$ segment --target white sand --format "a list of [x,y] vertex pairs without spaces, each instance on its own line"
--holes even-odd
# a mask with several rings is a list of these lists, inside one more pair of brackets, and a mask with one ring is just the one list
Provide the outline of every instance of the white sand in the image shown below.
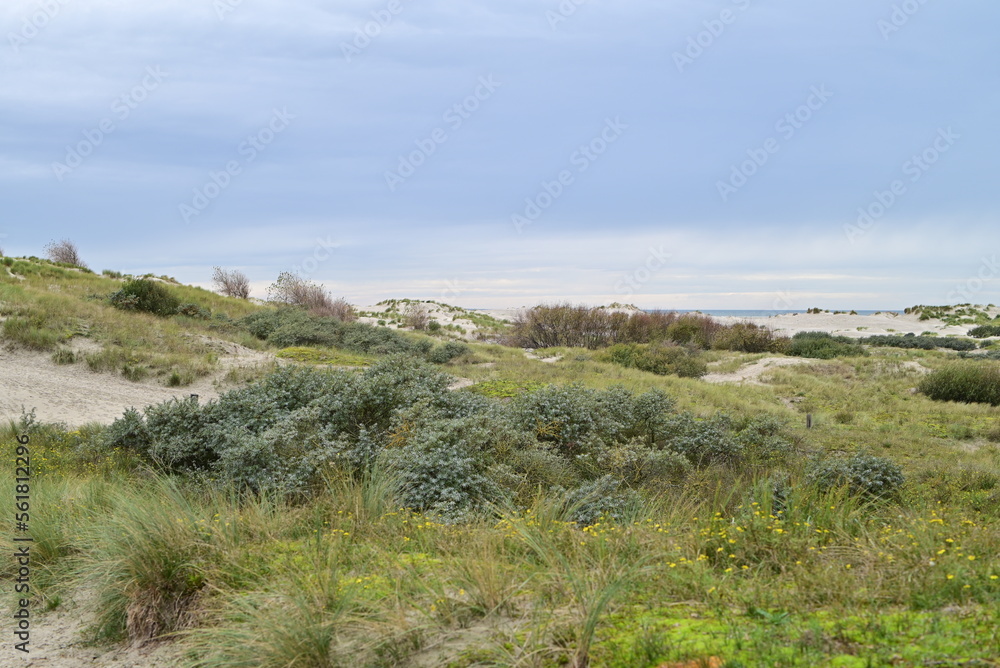
[[733,373],[711,373],[701,377],[705,381],[711,383],[744,383],[754,385],[763,385],[760,379],[765,372],[781,367],[805,364],[815,361],[803,358],[767,357],[753,363],[745,365]]
[[[0,658],[0,665],[57,668],[77,668],[83,666],[110,668],[167,668],[178,665],[181,659],[179,646],[169,642],[153,643],[140,647],[128,645],[116,645],[108,647],[96,647],[85,644],[84,631],[94,620],[95,595],[91,590],[78,590],[64,600],[60,607],[50,613],[38,614],[32,622],[30,653],[22,657],[13,658],[6,664],[4,658]],[[8,657],[14,652],[8,643],[2,652]]]
[[73,428],[89,422],[110,423],[130,407],[141,408],[176,397],[186,397],[197,393],[201,402],[216,398],[220,394],[214,382],[233,366],[251,366],[269,361],[274,357],[225,341],[212,341],[220,359],[220,371],[187,387],[169,388],[151,381],[136,383],[116,374],[94,373],[83,363],[56,365],[49,354],[0,347],[0,422],[19,419],[23,408],[27,410],[36,409],[36,418],[44,422],[62,422]]
[[934,319],[921,321],[918,315],[897,314],[888,312],[875,315],[857,315],[825,313],[815,314],[791,314],[757,318],[715,317],[719,322],[729,323],[747,321],[769,327],[779,334],[791,336],[799,332],[814,331],[824,331],[833,334],[857,338],[875,335],[912,333],[917,335],[927,332],[934,332],[940,336],[956,335],[964,336],[974,325],[949,326],[939,320]]

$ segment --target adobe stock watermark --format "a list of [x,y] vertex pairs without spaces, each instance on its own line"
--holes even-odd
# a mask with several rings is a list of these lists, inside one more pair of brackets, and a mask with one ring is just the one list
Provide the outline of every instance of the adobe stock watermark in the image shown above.
[[916,15],[929,0],[904,0],[903,2],[893,5],[892,10],[888,18],[880,19],[877,23],[877,27],[885,40],[888,41],[893,34],[899,31],[908,24],[912,17]]
[[42,0],[37,10],[22,19],[20,28],[17,32],[11,31],[7,35],[9,43],[15,54],[19,54],[21,46],[25,46],[39,35],[60,12],[69,0]]
[[325,239],[318,237],[315,241],[312,252],[302,260],[300,264],[293,265],[291,272],[304,278],[308,278],[314,274],[319,268],[323,264],[331,259],[335,250],[340,246],[329,234]]
[[347,62],[351,63],[355,57],[359,56],[393,23],[395,19],[405,8],[402,0],[389,0],[385,7],[371,12],[372,20],[354,29],[354,38],[349,42],[341,42],[340,46],[341,52]]
[[452,278],[452,279],[444,281],[444,286],[439,294],[439,300],[446,303],[448,299],[456,298],[462,295],[466,290],[462,286],[460,282],[457,278]]
[[580,7],[588,2],[588,0],[562,0],[559,4],[556,11],[550,10],[546,11],[545,16],[552,30],[555,31],[560,24],[565,22],[570,18],[576,14]]
[[661,244],[660,248],[649,247],[647,257],[644,262],[628,273],[623,275],[615,284],[615,292],[620,295],[634,295],[660,271],[664,268],[673,255],[666,252]]
[[974,295],[983,291],[988,283],[996,279],[1000,273],[1000,266],[996,253],[990,257],[983,257],[976,275],[957,285],[954,290],[950,292],[947,298],[949,303],[954,303],[960,298],[966,303],[972,303]]
[[523,232],[524,227],[537,221],[565,192],[575,181],[576,177],[574,173],[581,174],[585,172],[622,136],[629,126],[621,121],[619,117],[606,119],[604,128],[589,142],[578,147],[569,158],[570,168],[560,170],[552,181],[542,180],[540,190],[533,196],[525,199],[525,206],[521,212],[512,214],[511,221],[518,234]]
[[721,10],[717,17],[703,21],[704,30],[688,37],[686,48],[673,52],[673,60],[679,72],[683,74],[686,68],[694,64],[707,50],[711,48],[726,31],[728,27],[734,24],[738,20],[740,13],[750,8],[753,0],[732,0],[738,12],[728,8]]
[[232,13],[243,4],[244,0],[214,0],[213,6],[219,21],[224,21],[227,16]]
[[857,209],[858,216],[855,222],[845,224],[843,228],[849,242],[853,244],[875,227],[879,220],[885,216],[900,199],[908,193],[907,181],[912,184],[917,183],[955,144],[962,137],[950,128],[938,128],[937,135],[930,145],[904,162],[901,168],[903,175],[910,178],[905,180],[897,179],[891,182],[886,191],[876,190],[870,203]]
[[275,109],[269,122],[253,134],[249,135],[237,146],[237,153],[243,160],[234,159],[227,162],[221,171],[209,171],[208,178],[203,185],[195,188],[190,203],[181,203],[178,208],[183,221],[188,224],[193,217],[198,216],[232,184],[234,178],[243,173],[244,168],[255,161],[260,154],[283,132],[289,127],[290,123],[296,116],[288,112],[287,108]]
[[794,294],[788,290],[783,290],[777,292],[774,300],[772,304],[772,310],[778,311],[785,310],[790,310],[794,308],[795,303]]
[[139,84],[115,98],[109,107],[113,117],[107,117],[98,122],[95,127],[82,131],[83,139],[73,145],[67,145],[63,162],[56,161],[52,163],[53,172],[60,182],[69,174],[79,167],[102,145],[106,138],[115,132],[118,127],[117,123],[124,122],[149,96],[152,92],[159,88],[163,81],[168,75],[157,66],[148,66],[145,71],[145,75]]
[[732,165],[729,179],[717,181],[716,186],[721,199],[725,203],[742,188],[768,163],[772,156],[779,152],[783,142],[788,142],[813,118],[815,113],[824,107],[829,100],[833,97],[833,93],[826,88],[825,83],[812,88],[804,103],[778,120],[773,127],[781,138],[770,137],[763,142],[761,146],[748,149],[746,153],[748,158],[741,163]]
[[387,186],[392,193],[408,179],[436,153],[439,146],[447,142],[453,133],[459,130],[481,106],[485,101],[489,100],[502,84],[495,81],[492,74],[479,77],[477,88],[468,96],[447,108],[440,117],[448,128],[438,127],[433,130],[423,139],[414,140],[416,149],[405,155],[400,155],[396,171],[385,171],[384,178]]

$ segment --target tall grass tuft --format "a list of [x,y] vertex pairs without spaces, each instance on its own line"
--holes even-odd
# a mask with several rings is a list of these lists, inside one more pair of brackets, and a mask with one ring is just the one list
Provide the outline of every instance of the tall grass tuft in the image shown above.
[[292,666],[312,666],[321,667],[343,665],[348,658],[339,646],[339,640],[357,612],[352,586],[347,583],[337,544],[325,542],[316,544],[312,552],[292,562],[291,572],[271,589],[250,594],[230,595],[215,616],[215,624],[201,626],[186,633],[191,667],[200,668],[284,668]]
[[972,403],[983,403],[995,406],[1000,405],[1000,363],[964,361],[949,365],[927,376],[920,384],[919,390],[933,400]]
[[105,522],[93,524],[84,540],[89,543],[88,558],[83,568],[86,579],[97,583],[99,607],[94,633],[97,638],[108,640],[125,638],[141,643],[184,628],[191,622],[195,602],[206,583],[205,575],[213,543],[212,517],[173,481],[161,479],[147,491],[119,490],[109,498],[114,511]]

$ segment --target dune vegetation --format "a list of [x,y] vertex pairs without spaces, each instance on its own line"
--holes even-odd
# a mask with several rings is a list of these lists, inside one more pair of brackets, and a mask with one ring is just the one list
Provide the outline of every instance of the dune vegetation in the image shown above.
[[[757,327],[724,328],[705,318],[602,314],[569,308],[548,313],[562,323],[553,331],[540,311],[507,327],[490,319],[490,342],[461,340],[447,327],[408,331],[355,322],[342,303],[327,312],[225,297],[164,278],[121,294],[136,279],[38,260],[4,258],[0,281],[3,345],[51,352],[55,360],[164,385],[219,371],[205,337],[273,353],[283,364],[233,378],[218,401],[176,400],[126,411],[112,424],[65,425],[41,422],[29,411],[0,431],[6,453],[27,435],[31,454],[32,601],[36,615],[55,615],[69,606],[88,620],[87,639],[98,647],[167,642],[186,666],[651,666],[992,666],[1000,654],[1000,464],[999,363],[976,343],[940,346],[896,340],[861,342],[820,335],[783,339]],[[711,383],[701,376],[795,353],[803,362],[769,369],[756,383]],[[172,312],[158,314],[120,304],[143,290],[177,300]],[[2,485],[9,499],[15,495],[14,460],[7,457]],[[71,360],[65,354],[79,338],[101,347]],[[3,549],[13,550],[14,526],[9,524]],[[0,568],[9,580],[17,567],[7,559]]]

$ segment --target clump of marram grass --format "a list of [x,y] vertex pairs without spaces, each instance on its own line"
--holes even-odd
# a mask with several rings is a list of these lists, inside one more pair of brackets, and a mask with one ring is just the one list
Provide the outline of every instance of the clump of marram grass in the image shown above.
[[981,362],[968,360],[951,364],[928,375],[920,384],[919,390],[933,400],[989,404],[995,406],[1000,405],[1000,365],[992,362]]
[[93,525],[84,540],[91,545],[84,569],[85,578],[98,586],[98,615],[94,630],[95,637],[106,640],[126,639],[141,643],[184,628],[191,624],[198,596],[206,584],[205,574],[213,543],[212,517],[206,517],[199,506],[173,483],[164,482],[156,486],[155,494],[120,492],[111,499],[115,512],[109,515],[106,522]]

